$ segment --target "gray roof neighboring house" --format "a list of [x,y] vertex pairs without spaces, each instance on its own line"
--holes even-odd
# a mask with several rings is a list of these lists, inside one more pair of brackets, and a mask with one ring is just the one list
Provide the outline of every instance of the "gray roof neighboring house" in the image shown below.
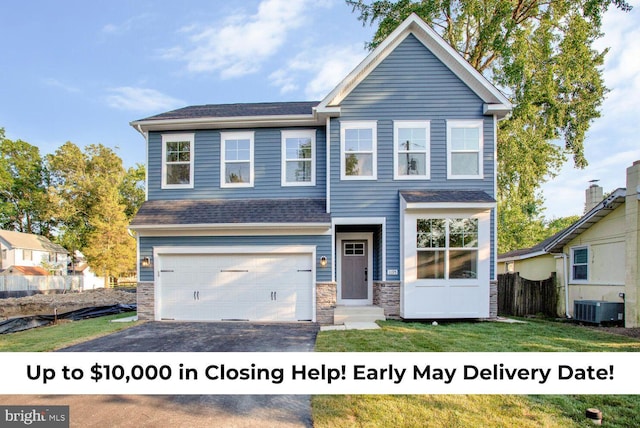
[[529,248],[516,250],[505,253],[498,256],[498,261],[502,262],[529,258],[545,254],[560,253],[565,245],[617,208],[625,202],[626,188],[618,188],[593,208],[577,221],[570,226],[541,242]]
[[0,240],[4,241],[5,245],[12,249],[28,249],[33,250],[68,254],[68,251],[63,247],[50,241],[49,239],[43,236],[19,232],[3,230],[0,230]]
[[188,200],[154,200],[145,202],[130,225],[131,229],[143,228],[147,226],[181,226],[235,224],[261,224],[306,223],[331,225],[331,217],[326,211],[326,203],[324,199],[192,199]]

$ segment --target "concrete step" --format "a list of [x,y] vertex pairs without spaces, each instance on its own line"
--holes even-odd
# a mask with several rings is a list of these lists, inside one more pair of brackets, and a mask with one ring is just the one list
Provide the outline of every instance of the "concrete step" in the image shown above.
[[377,320],[384,320],[386,319],[383,308],[372,306],[336,306],[334,313],[334,324],[339,325],[339,324],[356,323],[373,323]]

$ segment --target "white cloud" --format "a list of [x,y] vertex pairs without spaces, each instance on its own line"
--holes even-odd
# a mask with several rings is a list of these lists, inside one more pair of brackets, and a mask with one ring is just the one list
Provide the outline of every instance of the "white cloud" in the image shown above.
[[113,108],[130,111],[139,112],[151,112],[169,110],[184,105],[184,101],[171,97],[154,89],[130,87],[119,87],[108,89],[111,94],[106,97],[107,104]]
[[302,86],[302,82],[306,82],[304,86],[305,96],[310,99],[322,99],[350,72],[351,72],[366,55],[362,44],[354,44],[346,46],[323,46],[316,49],[306,49],[288,62],[286,66],[272,73],[269,77],[272,84],[280,88],[281,93],[286,93],[297,89]]
[[53,87],[62,89],[70,93],[77,93],[81,92],[80,89],[74,86],[64,83],[57,79],[53,78],[46,78],[41,81],[45,84],[45,85]]
[[105,24],[102,28],[102,33],[108,35],[118,35],[123,34],[131,30],[137,22],[147,20],[149,19],[149,14],[143,14],[131,17],[123,22],[117,24],[111,23]]
[[258,71],[264,61],[274,56],[285,43],[286,39],[294,30],[304,27],[312,2],[308,0],[264,0],[259,4],[257,13],[252,15],[238,14],[228,17],[221,23],[206,26],[191,25],[180,28],[179,33],[188,35],[188,39],[181,45],[172,47],[162,52],[162,58],[184,61],[188,70],[195,73],[210,72],[219,72],[222,78],[238,77]]

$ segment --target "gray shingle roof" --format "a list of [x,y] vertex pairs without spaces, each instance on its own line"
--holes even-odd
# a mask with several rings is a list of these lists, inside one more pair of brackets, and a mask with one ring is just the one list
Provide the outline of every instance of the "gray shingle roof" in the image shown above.
[[160,200],[146,201],[139,210],[130,227],[147,226],[217,224],[272,223],[331,223],[330,214],[326,213],[326,203],[324,199],[241,199],[227,200],[223,199],[203,200]]
[[462,190],[413,190],[409,191],[401,191],[400,193],[407,203],[450,203],[454,202],[479,203],[484,203],[488,202],[492,203],[497,202],[493,198],[484,191]]
[[317,101],[309,101],[305,102],[282,102],[260,103],[218,104],[190,106],[152,116],[141,120],[167,120],[213,118],[238,117],[269,116],[310,115],[313,113],[313,108],[320,103]]

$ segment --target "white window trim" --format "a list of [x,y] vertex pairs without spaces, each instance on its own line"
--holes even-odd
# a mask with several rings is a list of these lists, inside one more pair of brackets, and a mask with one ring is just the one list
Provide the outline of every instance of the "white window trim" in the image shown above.
[[[377,121],[345,121],[340,123],[340,133],[341,137],[340,148],[340,168],[341,180],[377,180]],[[367,128],[372,130],[372,151],[370,152],[372,155],[372,176],[358,176],[346,175],[345,150],[345,137],[347,129],[367,129]],[[370,153],[368,152],[355,152],[358,153]]]
[[[250,131],[248,132],[221,132],[220,137],[221,141],[220,145],[221,149],[220,164],[220,188],[254,187],[254,142],[255,132]],[[249,148],[250,152],[250,156],[249,160],[250,166],[250,180],[246,183],[226,183],[226,179],[225,175],[226,169],[225,149],[226,145],[226,140],[230,140],[232,139],[249,139],[250,144]]]
[[[194,157],[195,135],[194,133],[186,134],[162,134],[162,168],[161,172],[162,176],[162,180],[161,189],[190,189],[194,188]],[[189,163],[190,169],[190,176],[188,184],[167,184],[167,170],[166,151],[167,143],[172,142],[181,142],[184,141],[190,141],[190,159]]]
[[[570,247],[570,261],[569,265],[570,275],[570,283],[577,284],[587,284],[589,283],[591,267],[590,265],[591,250],[589,245],[579,245],[581,246]],[[585,248],[587,251],[587,260],[586,264],[587,268],[587,279],[574,279],[574,254],[575,250],[580,250]]]
[[[394,180],[421,180],[430,179],[430,172],[431,168],[430,161],[430,121],[415,121],[399,120],[394,122],[394,157],[393,161],[394,175]],[[404,128],[424,128],[426,131],[426,146],[425,150],[419,150],[401,151],[404,153],[423,153],[426,155],[425,162],[425,175],[400,175],[398,172],[398,158],[400,153],[399,146],[399,130]]]
[[[450,179],[483,179],[484,177],[483,173],[484,133],[484,122],[481,120],[446,120],[447,126],[447,178]],[[479,128],[479,145],[478,150],[452,150],[452,144],[451,137],[453,128]],[[478,175],[453,175],[451,170],[452,164],[452,153],[459,153],[474,153],[478,152],[478,171],[479,171]]]
[[[316,182],[316,130],[283,130],[281,133],[281,186],[285,187],[292,186],[315,186]],[[286,138],[309,138],[311,141],[311,158],[306,161],[311,161],[311,180],[307,182],[291,182],[287,181],[286,171],[287,161],[296,161],[294,160],[288,160],[286,153]]]

